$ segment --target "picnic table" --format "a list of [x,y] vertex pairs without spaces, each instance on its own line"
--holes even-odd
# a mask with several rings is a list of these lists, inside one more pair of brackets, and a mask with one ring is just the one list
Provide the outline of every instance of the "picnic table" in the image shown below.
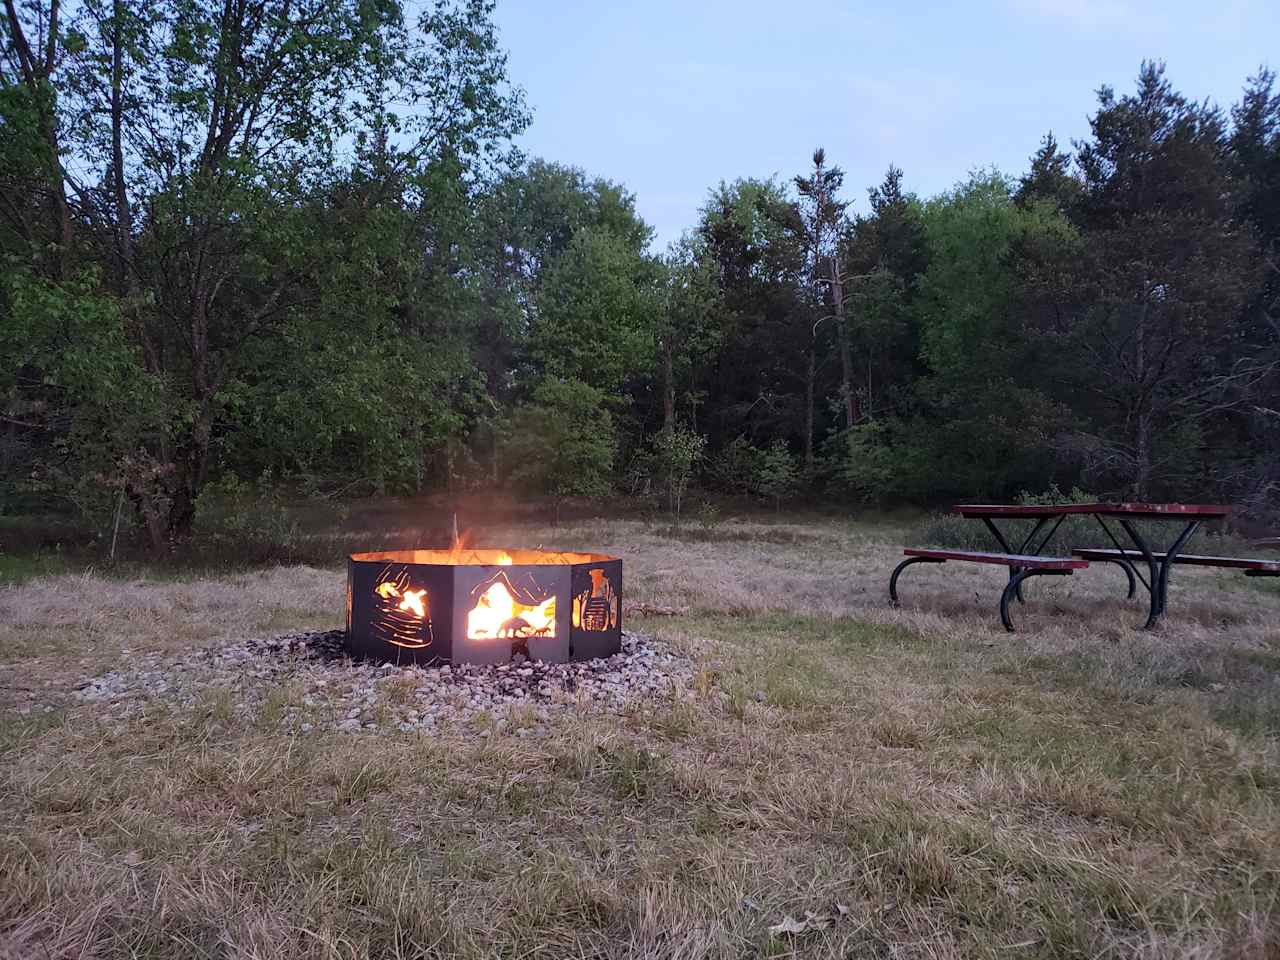
[[[1181,551],[1202,523],[1227,516],[1232,508],[1224,505],[1124,502],[1101,502],[1046,505],[1008,504],[959,504],[952,509],[961,516],[983,522],[1003,552],[905,548],[906,559],[895,568],[888,583],[891,602],[898,604],[897,582],[903,570],[916,563],[942,564],[951,561],[1001,565],[1008,569],[1008,582],[1000,598],[1000,617],[1007,631],[1015,630],[1008,611],[1011,600],[1023,602],[1022,583],[1033,576],[1069,576],[1097,561],[1119,565],[1128,576],[1128,598],[1134,598],[1137,582],[1141,582],[1151,598],[1145,627],[1152,628],[1166,611],[1170,570],[1175,563],[1236,569],[1251,577],[1280,577],[1280,560],[1185,554]],[[1066,557],[1049,557],[1043,553],[1065,519],[1072,515],[1092,516],[1114,547],[1074,547]],[[1167,547],[1152,543],[1137,522],[1160,521],[1182,525]],[[1035,521],[1030,531],[1018,539],[1001,527],[1002,522]],[[1114,521],[1120,536],[1107,521]],[[1131,545],[1121,545],[1122,537]]]
[[[1153,627],[1166,610],[1169,575],[1174,562],[1200,562],[1205,565],[1223,565],[1232,558],[1180,557],[1180,552],[1204,521],[1224,518],[1232,511],[1229,505],[1127,502],[1114,503],[1101,502],[1043,505],[959,504],[952,509],[963,517],[982,521],[1006,554],[1040,555],[1067,516],[1092,515],[1115,549],[1078,549],[1071,552],[1082,559],[1116,563],[1126,570],[1129,580],[1129,597],[1135,594],[1135,577],[1147,590],[1150,600],[1146,628]],[[1139,521],[1162,521],[1183,525],[1166,550],[1154,549],[1135,522]],[[1016,551],[996,521],[1036,520]],[[1112,519],[1131,543],[1129,549],[1123,546],[1106,519]],[[1135,562],[1146,563],[1147,577],[1135,566]],[[1010,567],[1011,579],[1017,574],[1018,568]],[[1015,590],[1018,599],[1022,600],[1019,583]]]

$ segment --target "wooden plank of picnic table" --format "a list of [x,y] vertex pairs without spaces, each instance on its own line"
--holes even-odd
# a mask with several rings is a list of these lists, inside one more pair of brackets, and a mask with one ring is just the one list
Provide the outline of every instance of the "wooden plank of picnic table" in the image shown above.
[[1097,502],[1049,505],[1033,504],[957,504],[952,510],[962,516],[975,518],[990,517],[1034,518],[1067,515],[1131,516],[1139,518],[1160,519],[1218,518],[1228,515],[1232,510],[1231,505],[1125,502]]
[[913,548],[907,548],[903,550],[905,556],[932,558],[943,560],[966,561],[1023,568],[1060,569],[1081,569],[1088,566],[1087,561],[1073,558],[1065,558],[972,551],[957,551]]
[[[1257,558],[1247,558],[1186,554],[1179,553],[1173,562],[1183,564],[1244,570],[1253,569],[1269,572],[1280,573],[1280,560],[1269,560]],[[1072,550],[1073,554],[1090,559],[1141,561],[1145,558],[1139,552],[1132,550],[1123,551],[1105,548],[1077,548]],[[1161,562],[1167,559],[1167,553],[1153,551],[1152,558]]]

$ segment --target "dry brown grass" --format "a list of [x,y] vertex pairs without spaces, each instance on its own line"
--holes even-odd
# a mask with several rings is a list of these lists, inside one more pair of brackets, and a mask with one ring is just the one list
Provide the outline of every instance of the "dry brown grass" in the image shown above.
[[[387,731],[293,737],[264,722],[247,728],[216,700],[181,709],[160,702],[125,720],[65,696],[77,680],[131,651],[180,651],[194,644],[338,623],[343,573],[296,567],[191,584],[55,577],[0,592],[0,707],[55,704],[53,713],[0,713],[0,957],[494,957],[1007,956],[1275,957],[1280,950],[1280,593],[1214,571],[1178,571],[1165,627],[1142,634],[1138,604],[1120,601],[1122,575],[1106,567],[1031,589],[1016,637],[1002,632],[993,611],[1002,570],[915,567],[903,577],[904,610],[891,610],[883,593],[903,532],[866,524],[726,524],[681,543],[639,523],[599,522],[558,529],[481,530],[482,544],[604,549],[624,556],[627,600],[677,614],[630,622],[683,647],[702,663],[693,696],[633,716],[561,719],[548,739],[428,737]],[[769,935],[768,926],[810,912],[835,919],[795,937]]]

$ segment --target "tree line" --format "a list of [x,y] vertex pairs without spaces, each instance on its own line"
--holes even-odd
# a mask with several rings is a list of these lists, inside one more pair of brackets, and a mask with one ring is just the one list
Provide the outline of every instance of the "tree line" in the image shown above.
[[416,13],[393,0],[12,0],[0,28],[0,485],[10,510],[62,508],[97,519],[125,506],[157,551],[191,536],[203,497],[247,480],[361,494],[509,486],[561,499],[622,491],[680,502],[689,483],[775,502],[802,495],[854,503],[1008,497],[1055,484],[1141,498],[1228,499],[1258,518],[1276,518],[1280,459],[1280,93],[1262,68],[1227,112],[1176,92],[1160,64],[1143,64],[1132,93],[1100,89],[1089,136],[1065,149],[1048,134],[1018,179],[992,169],[969,172],[950,192],[922,199],[893,165],[856,214],[840,168],[820,149],[793,179],[729,179],[711,188],[695,225],[662,253],[624,185],[517,153],[512,143],[531,120],[521,90],[511,82],[486,0],[441,0]]

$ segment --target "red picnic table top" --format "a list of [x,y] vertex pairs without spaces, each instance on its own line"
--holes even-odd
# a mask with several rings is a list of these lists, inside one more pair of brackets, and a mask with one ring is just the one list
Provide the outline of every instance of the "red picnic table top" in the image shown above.
[[967,517],[1049,517],[1071,514],[1114,516],[1129,516],[1150,519],[1207,519],[1224,517],[1233,510],[1229,505],[1129,502],[1097,502],[1050,505],[994,504],[961,504],[953,506],[953,511]]

